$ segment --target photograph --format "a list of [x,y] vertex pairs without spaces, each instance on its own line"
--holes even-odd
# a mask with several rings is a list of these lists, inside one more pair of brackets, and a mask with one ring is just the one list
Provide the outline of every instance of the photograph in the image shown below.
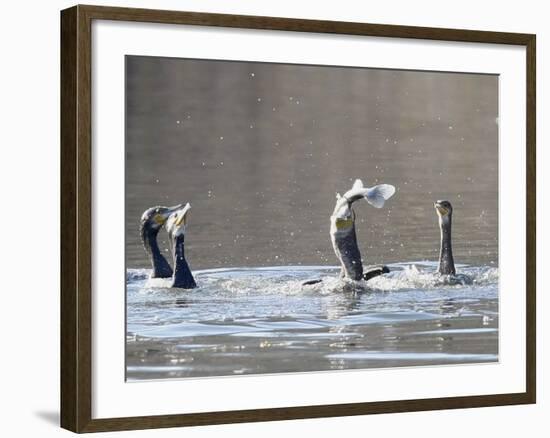
[[138,381],[286,373],[335,372],[383,368],[460,366],[499,362],[499,75],[473,72],[404,70],[328,65],[316,65],[125,55],[125,143],[126,381]]

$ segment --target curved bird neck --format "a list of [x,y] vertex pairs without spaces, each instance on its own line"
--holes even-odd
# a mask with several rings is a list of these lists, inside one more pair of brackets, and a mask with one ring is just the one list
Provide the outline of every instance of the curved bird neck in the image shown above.
[[452,219],[450,215],[448,215],[439,219],[441,237],[440,248],[440,254],[438,272],[443,275],[455,275],[456,271],[455,270],[452,248],[451,230],[452,226]]
[[194,288],[196,287],[196,283],[194,279],[189,266],[185,258],[184,235],[175,237],[173,244],[174,269],[173,282],[172,287],[188,289]]
[[341,219],[335,218],[331,233],[331,239],[335,253],[341,264],[341,278],[349,278],[357,281],[363,279],[363,270],[361,254],[358,246],[354,220],[355,216],[352,209],[352,214],[351,218],[345,219]]
[[149,255],[152,268],[151,278],[167,278],[172,276],[172,270],[166,259],[162,254],[159,248],[157,240],[158,230],[155,230],[147,226],[142,226],[141,233],[142,240],[144,247]]

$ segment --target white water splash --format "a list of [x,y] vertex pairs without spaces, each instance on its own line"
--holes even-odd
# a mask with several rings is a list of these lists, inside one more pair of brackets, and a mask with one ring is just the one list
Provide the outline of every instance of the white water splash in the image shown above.
[[[198,287],[191,290],[170,288],[171,279],[149,279],[149,269],[130,269],[127,273],[127,317],[128,379],[166,378],[207,375],[226,375],[245,369],[244,373],[258,373],[258,359],[267,358],[261,369],[267,372],[281,372],[280,363],[291,364],[300,370],[311,369],[362,368],[416,364],[489,362],[497,360],[498,328],[498,270],[494,268],[457,266],[459,272],[472,278],[472,284],[451,284],[436,273],[436,265],[428,263],[390,264],[391,273],[370,280],[357,282],[339,279],[339,267],[310,266],[215,269],[193,271]],[[322,279],[317,285],[303,285],[305,281]],[[460,355],[455,351],[460,344]]]
[[[368,281],[354,281],[339,278],[339,268],[334,266],[291,266],[248,268],[226,268],[201,270],[193,272],[199,288],[188,291],[170,288],[171,279],[150,279],[148,269],[129,269],[126,274],[129,294],[139,293],[139,295],[165,293],[172,295],[176,293],[199,294],[228,297],[232,296],[238,297],[267,295],[308,295],[313,294],[324,295],[338,293],[410,292],[457,291],[484,292],[497,290],[499,276],[497,267],[472,267],[457,265],[459,272],[455,277],[442,276],[436,272],[436,265],[429,262],[419,262],[410,264],[397,263],[389,266],[391,272],[374,278]],[[310,280],[323,280],[317,284],[305,285],[303,283]]]

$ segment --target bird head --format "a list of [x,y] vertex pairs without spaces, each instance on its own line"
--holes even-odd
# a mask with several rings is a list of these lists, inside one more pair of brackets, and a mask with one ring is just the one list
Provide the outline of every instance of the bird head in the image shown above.
[[449,217],[452,215],[453,208],[450,202],[446,200],[439,200],[435,202],[434,203],[434,209],[435,207],[437,213],[440,218]]
[[169,234],[173,239],[179,236],[184,235],[188,219],[188,213],[192,206],[188,203],[174,211],[169,215],[166,225],[167,230]]
[[170,216],[172,214],[182,208],[182,204],[181,204],[171,207],[158,206],[149,208],[142,214],[141,221],[141,225],[142,229],[148,229],[154,231],[158,231],[166,222]]

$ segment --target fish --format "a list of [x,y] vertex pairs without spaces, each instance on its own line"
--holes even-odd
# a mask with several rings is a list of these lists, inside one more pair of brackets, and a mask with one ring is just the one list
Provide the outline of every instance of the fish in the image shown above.
[[363,183],[360,179],[356,179],[351,189],[344,193],[344,195],[337,194],[335,207],[330,219],[330,235],[334,251],[341,265],[340,277],[358,281],[363,279],[367,280],[375,276],[389,272],[388,267],[377,267],[365,273],[360,251],[358,246],[355,225],[355,213],[352,206],[355,202],[364,199],[371,205],[377,208],[382,208],[387,200],[393,196],[396,190],[394,186],[389,184],[382,184],[368,188],[364,187]]

